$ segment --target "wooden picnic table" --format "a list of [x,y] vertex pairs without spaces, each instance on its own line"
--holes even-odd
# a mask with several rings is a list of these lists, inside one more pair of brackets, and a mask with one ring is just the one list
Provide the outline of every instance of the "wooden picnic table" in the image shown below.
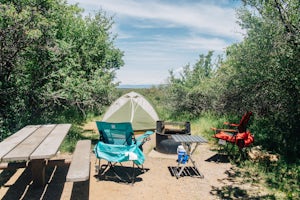
[[0,143],[0,162],[26,161],[32,172],[32,177],[34,186],[41,186],[45,185],[45,169],[47,160],[48,160],[56,155],[60,147],[72,124],[48,124],[46,125],[29,125],[23,128]]

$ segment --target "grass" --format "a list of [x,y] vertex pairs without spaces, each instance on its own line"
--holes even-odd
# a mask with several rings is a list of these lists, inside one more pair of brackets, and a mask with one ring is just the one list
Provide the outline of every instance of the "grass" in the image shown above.
[[[241,177],[246,181],[251,182],[251,184],[259,184],[269,189],[272,194],[264,197],[263,199],[300,199],[300,191],[299,187],[300,177],[300,164],[287,164],[284,160],[280,160],[274,164],[269,161],[262,160],[258,162],[251,161],[246,157],[242,159],[241,158],[237,148],[235,148],[233,152],[229,152],[231,156],[229,158],[232,163],[237,166],[237,170]],[[223,127],[223,122],[228,121],[225,117],[219,118],[210,113],[206,113],[198,119],[191,121],[191,129],[193,134],[201,135],[207,139],[212,145],[216,145],[216,140],[211,136],[215,133],[211,129],[211,127]],[[229,196],[237,193],[242,193],[245,191],[239,191],[234,188],[222,188],[225,190],[216,191],[214,192],[220,193],[220,196],[223,197]]]
[[280,161],[271,165],[269,163],[266,167],[266,163],[262,162],[254,162],[249,160],[245,160],[237,165],[242,172],[242,176],[245,180],[249,180],[253,183],[261,184],[270,190],[274,195],[278,199],[300,199],[299,182],[299,177],[297,177],[299,174],[299,166],[293,165],[288,165],[284,162]]
[[228,120],[225,117],[217,118],[212,114],[210,113],[205,113],[197,119],[191,121],[191,129],[193,134],[204,136],[207,139],[212,143],[216,140],[213,138],[212,137],[214,133],[214,131],[210,129],[213,127],[220,127],[224,124],[222,123]]

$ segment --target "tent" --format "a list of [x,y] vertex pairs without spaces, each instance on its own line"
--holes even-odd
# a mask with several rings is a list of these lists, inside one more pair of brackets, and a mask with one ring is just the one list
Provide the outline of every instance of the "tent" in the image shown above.
[[141,95],[135,92],[129,92],[118,99],[110,106],[104,115],[102,121],[111,122],[131,122],[134,131],[145,130],[154,130],[156,127],[156,122],[159,118],[156,112],[150,103]]

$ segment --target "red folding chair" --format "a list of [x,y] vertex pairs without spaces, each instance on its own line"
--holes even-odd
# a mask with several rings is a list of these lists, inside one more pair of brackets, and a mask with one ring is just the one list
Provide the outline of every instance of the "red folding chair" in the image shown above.
[[247,130],[247,126],[250,119],[250,117],[254,114],[250,111],[247,111],[242,117],[242,118],[239,123],[239,124],[224,122],[224,124],[229,126],[229,128],[228,129],[224,129],[212,128],[211,129],[215,131],[215,133],[212,137],[219,139],[219,144],[226,144],[226,141],[230,143],[235,144],[241,149],[250,145],[254,142],[254,136]]

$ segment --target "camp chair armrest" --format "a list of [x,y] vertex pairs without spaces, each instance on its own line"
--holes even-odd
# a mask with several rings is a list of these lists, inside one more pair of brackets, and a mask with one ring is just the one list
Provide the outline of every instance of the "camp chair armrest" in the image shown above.
[[144,134],[136,138],[137,141],[140,141],[145,139],[151,136],[154,132],[152,131],[146,131]]
[[155,132],[151,131],[146,131],[145,133],[136,138],[136,139],[138,146],[142,145],[144,143],[148,140],[149,140],[149,137]]
[[213,130],[217,132],[223,131],[224,132],[237,133],[238,133],[238,131],[234,129],[224,129],[210,128]]
[[231,123],[227,122],[224,122],[224,125],[233,126],[234,127],[238,127],[240,125],[238,124]]

